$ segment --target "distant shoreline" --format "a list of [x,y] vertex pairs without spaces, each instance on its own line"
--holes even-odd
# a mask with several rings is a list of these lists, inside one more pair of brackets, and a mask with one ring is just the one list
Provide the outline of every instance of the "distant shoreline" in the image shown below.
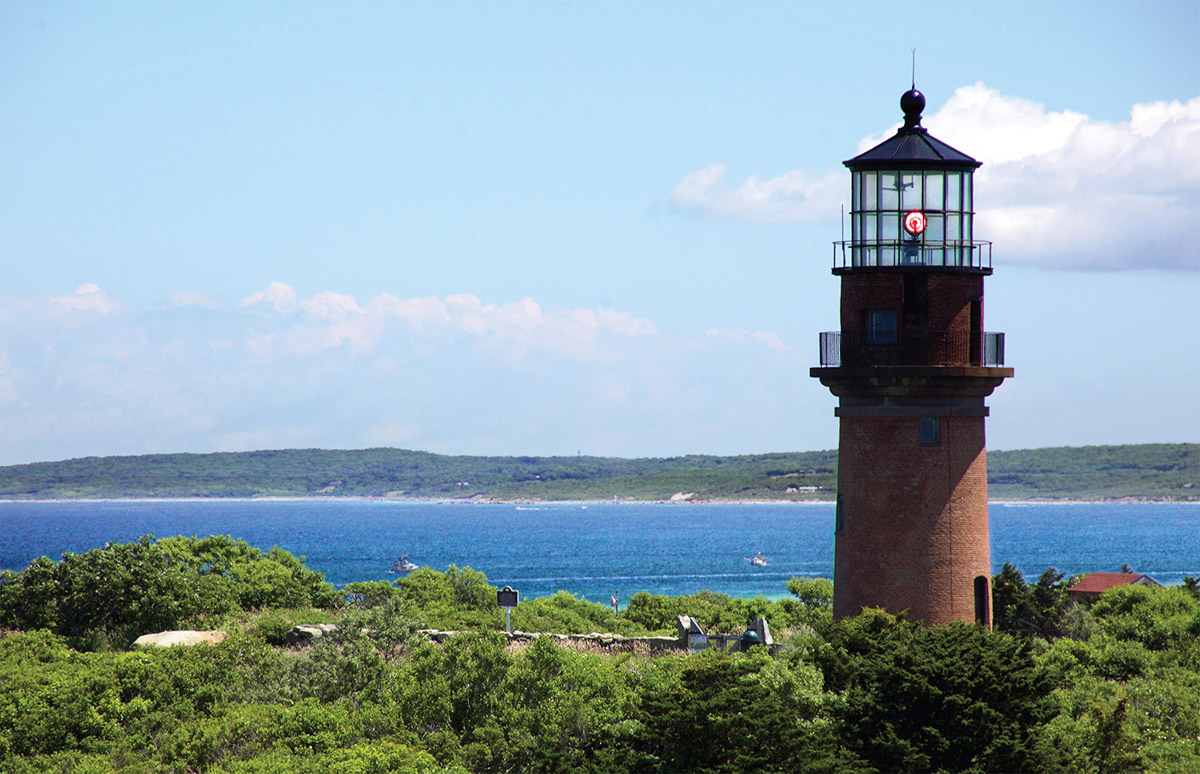
[[[322,500],[513,504],[630,502],[753,503],[833,502],[837,488],[837,450],[725,456],[691,455],[664,458],[448,456],[410,450],[381,448],[356,450],[288,449],[230,453],[145,455],[133,457],[97,457],[0,467],[0,501],[249,500],[311,501]],[[995,501],[1060,502],[1171,502],[1200,500],[1200,444],[1147,444],[1122,446],[1067,447],[987,454],[987,494]]]
[[[56,504],[79,503],[135,503],[280,502],[312,503],[317,502],[371,502],[405,504],[475,505],[552,506],[637,505],[675,505],[679,506],[728,505],[784,506],[799,505],[835,506],[833,500],[747,500],[712,498],[692,500],[539,500],[408,498],[357,496],[341,497],[272,496],[268,497],[130,497],[83,498],[0,498],[0,506],[6,503],[41,503]],[[988,500],[989,505],[1106,505],[1149,504],[1174,504],[1200,506],[1200,501],[1157,498],[1123,498],[1086,500],[1038,499],[1018,499]]]

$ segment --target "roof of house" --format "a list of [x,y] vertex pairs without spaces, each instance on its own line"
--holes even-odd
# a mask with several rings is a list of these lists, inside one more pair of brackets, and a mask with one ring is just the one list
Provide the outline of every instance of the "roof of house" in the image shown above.
[[1135,584],[1158,584],[1146,575],[1126,572],[1096,572],[1088,575],[1067,589],[1067,593],[1084,594],[1100,594],[1114,587]]

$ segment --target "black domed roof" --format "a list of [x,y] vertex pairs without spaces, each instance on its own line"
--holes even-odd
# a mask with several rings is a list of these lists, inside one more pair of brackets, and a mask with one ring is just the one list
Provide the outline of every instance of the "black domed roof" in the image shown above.
[[894,136],[865,152],[843,163],[852,170],[873,169],[972,169],[982,166],[980,162],[930,135],[920,124],[921,115],[926,103],[924,95],[914,87],[901,96],[900,105],[905,115],[905,123]]

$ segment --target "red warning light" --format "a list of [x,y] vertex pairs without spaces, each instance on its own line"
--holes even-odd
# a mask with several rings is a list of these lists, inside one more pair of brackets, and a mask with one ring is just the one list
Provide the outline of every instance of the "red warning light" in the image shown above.
[[925,231],[927,224],[926,216],[919,210],[913,210],[906,214],[903,221],[905,230],[909,233],[915,235],[923,233]]

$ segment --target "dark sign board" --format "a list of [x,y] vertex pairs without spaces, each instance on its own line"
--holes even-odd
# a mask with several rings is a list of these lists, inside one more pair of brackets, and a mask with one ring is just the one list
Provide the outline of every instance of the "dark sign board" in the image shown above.
[[506,608],[514,608],[518,606],[518,591],[506,586],[505,588],[497,591],[497,603],[499,607]]

